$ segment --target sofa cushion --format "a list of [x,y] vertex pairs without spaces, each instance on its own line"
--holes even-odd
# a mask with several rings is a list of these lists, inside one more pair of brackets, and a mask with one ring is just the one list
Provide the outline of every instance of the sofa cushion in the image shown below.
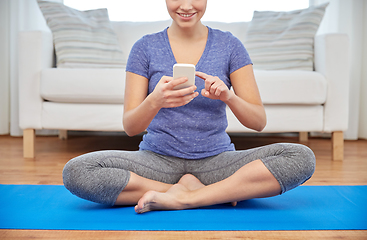
[[39,6],[53,35],[57,60],[57,67],[76,68],[122,68],[122,53],[115,33],[112,28],[108,15],[107,9],[100,9],[85,11],[79,11],[68,7],[60,3],[43,1],[38,1]]
[[[262,132],[266,133],[289,132],[299,132],[322,131],[324,126],[324,107],[321,105],[265,105],[265,110],[267,117],[267,123],[265,127]],[[241,124],[229,108],[226,108],[227,112],[228,126],[226,130],[228,132],[256,132],[245,127]]]
[[242,42],[244,42],[246,37],[247,30],[249,23],[250,22],[234,22],[230,23],[211,21],[204,21],[203,24],[210,27],[214,29],[219,29],[223,31],[228,31],[230,32]]
[[269,11],[263,12],[259,12],[255,11],[253,18],[248,28],[244,44],[247,49],[254,64],[254,69],[262,69],[269,70],[286,69],[313,70],[313,47],[314,37],[321,21],[328,3],[321,5],[301,10],[297,10],[289,12],[273,12]]
[[300,104],[313,105],[325,103],[327,92],[327,82],[324,76],[317,72],[297,70],[278,70],[274,71],[266,70],[254,70],[255,77],[258,85],[262,100],[264,104]]
[[126,64],[131,49],[135,42],[145,35],[158,32],[163,30],[171,25],[172,20],[165,20],[167,21],[144,22],[137,22],[121,21],[111,22],[114,30],[116,34],[121,48],[123,52],[123,63]]
[[[123,103],[126,72],[122,69],[62,69],[52,68],[50,69],[44,69],[41,73],[41,96],[46,100],[54,102],[71,103]],[[281,70],[275,71],[259,70],[255,70],[255,75],[263,102],[266,104],[301,104],[310,105],[323,104],[326,98],[327,86],[326,80],[321,73],[297,70]]]
[[75,104],[65,103],[43,102],[42,107],[42,126],[46,129],[56,129],[79,130],[109,131],[123,131],[123,126],[122,122],[123,116],[123,104],[85,104],[79,103]]
[[71,103],[123,103],[126,73],[124,69],[84,69],[50,68],[42,70],[41,75],[41,82],[40,91],[43,99],[54,102]]

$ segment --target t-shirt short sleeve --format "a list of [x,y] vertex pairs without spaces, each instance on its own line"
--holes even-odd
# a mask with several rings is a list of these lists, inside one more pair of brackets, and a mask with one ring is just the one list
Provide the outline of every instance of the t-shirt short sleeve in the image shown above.
[[137,41],[133,46],[130,52],[129,57],[127,63],[126,70],[127,72],[131,72],[142,76],[148,78],[149,76],[149,60],[147,55],[146,54],[147,45],[145,39],[146,41],[145,37],[143,37]]
[[253,64],[248,53],[246,49],[242,43],[239,39],[233,36],[231,39],[231,43],[228,45],[230,46],[231,58],[229,66],[230,67],[229,72],[230,74],[239,69],[247,65],[252,64]]

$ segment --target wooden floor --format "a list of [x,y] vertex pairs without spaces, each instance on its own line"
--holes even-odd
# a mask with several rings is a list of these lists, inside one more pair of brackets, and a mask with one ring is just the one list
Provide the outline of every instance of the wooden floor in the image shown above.
[[[117,149],[136,150],[141,137],[130,138],[122,135],[102,136],[83,136],[74,134],[67,140],[60,140],[56,137],[36,137],[36,159],[23,159],[22,154],[22,138],[6,136],[0,136],[0,184],[62,184],[62,168],[68,160],[78,155],[92,151],[110,149]],[[132,239],[262,239],[367,239],[367,231],[232,231],[215,231],[211,232],[201,231],[112,231],[57,231],[35,230],[4,230],[0,231],[0,239]],[[345,141],[345,161],[331,161],[331,139],[311,138],[305,144],[314,151],[317,159],[317,164],[315,174],[305,185],[367,185],[367,140]],[[238,150],[279,142],[298,142],[298,137],[267,137],[231,136]]]

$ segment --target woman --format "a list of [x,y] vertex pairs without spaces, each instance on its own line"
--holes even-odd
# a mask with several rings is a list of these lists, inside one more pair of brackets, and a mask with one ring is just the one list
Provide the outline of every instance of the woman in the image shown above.
[[[230,202],[234,205],[239,201],[254,198],[276,196],[301,184],[312,176],[315,166],[315,158],[313,152],[305,146],[296,144],[276,144],[237,152],[225,131],[227,124],[225,109],[227,105],[243,125],[260,132],[266,125],[266,117],[254,76],[251,61],[242,43],[230,33],[212,29],[203,25],[201,19],[206,9],[207,0],[166,0],[167,9],[173,21],[171,26],[161,32],[145,36],[136,43],[131,51],[127,66],[123,124],[127,135],[132,136],[147,130],[140,145],[139,151],[103,151],[86,154],[73,159],[66,164],[63,172],[64,184],[74,194],[85,199],[105,204],[116,205],[134,205],[137,213],[155,210],[196,208],[198,207]],[[195,85],[181,90],[173,90],[174,87],[186,81],[186,78],[172,79],[172,66],[176,63],[190,63],[196,65],[196,78]]]

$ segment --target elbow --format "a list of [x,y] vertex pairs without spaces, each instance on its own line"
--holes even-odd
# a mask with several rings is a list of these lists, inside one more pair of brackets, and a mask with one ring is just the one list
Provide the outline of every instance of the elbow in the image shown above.
[[267,123],[267,119],[265,109],[264,109],[262,114],[261,121],[259,121],[259,129],[256,131],[260,132],[266,127]]
[[130,137],[132,137],[138,134],[140,133],[137,133],[132,130],[128,128],[125,128],[124,126],[124,130],[126,134]]
[[244,126],[257,132],[260,132],[265,128],[266,124],[266,120],[264,121],[260,121],[254,122],[251,124],[245,123],[241,122],[243,126]]
[[256,130],[258,132],[264,131],[262,130],[264,129],[266,125],[266,121],[265,120],[263,124],[259,124],[258,128],[254,130]]
[[256,127],[252,129],[254,130],[258,132],[259,132],[263,131],[266,126],[267,122],[266,116],[264,113],[264,115],[258,123]]
[[265,111],[264,114],[261,114],[256,117],[252,119],[238,119],[241,123],[244,126],[250,129],[255,131],[260,132],[266,127],[267,121]]
[[[265,110],[263,106],[260,106],[262,107],[255,112],[253,112],[253,117],[250,118],[250,123],[249,121],[247,127],[255,131],[259,132],[263,131],[266,126],[267,122],[267,118]],[[245,123],[244,125],[246,126]]]
[[135,136],[136,135],[135,132],[130,128],[132,127],[129,127],[127,123],[126,123],[124,119],[123,119],[122,123],[124,131],[129,137]]
[[133,133],[125,129],[124,128],[125,133],[130,137],[132,137],[136,135],[136,134]]
[[138,134],[140,133],[137,133],[132,130],[128,128],[125,128],[124,126],[124,132],[130,137],[132,137]]
[[134,125],[135,124],[129,124],[123,120],[123,129],[126,134],[130,137],[136,136],[137,135],[144,131],[145,130],[141,131],[139,129],[141,128],[137,129]]
[[258,132],[262,132],[266,125],[266,123],[262,124],[263,123],[258,123],[257,125],[252,128],[252,130],[254,130]]

